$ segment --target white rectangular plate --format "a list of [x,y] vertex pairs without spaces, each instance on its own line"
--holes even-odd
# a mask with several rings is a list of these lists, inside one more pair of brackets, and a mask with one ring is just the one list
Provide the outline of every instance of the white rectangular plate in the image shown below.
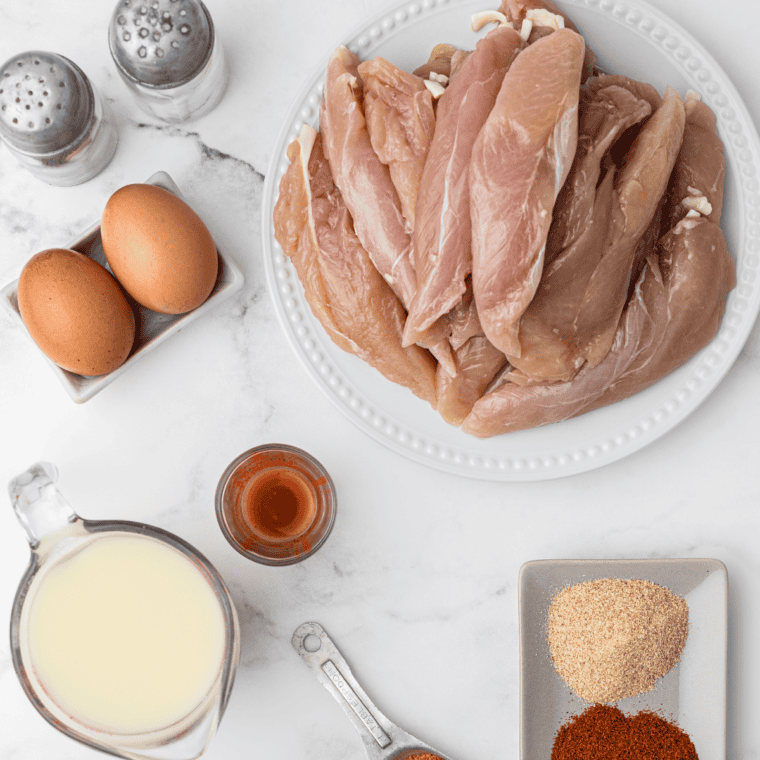
[[563,588],[583,582],[603,578],[644,579],[660,585],[685,598],[689,607],[689,633],[681,660],[650,692],[619,701],[616,706],[627,714],[651,709],[676,723],[693,741],[700,760],[725,760],[726,750],[727,573],[724,564],[714,559],[642,559],[638,560],[548,560],[527,562],[520,570],[519,591],[521,706],[520,746],[522,760],[549,760],[556,732],[574,715],[582,712],[590,705],[573,694],[554,669],[547,641],[548,608],[554,596]]

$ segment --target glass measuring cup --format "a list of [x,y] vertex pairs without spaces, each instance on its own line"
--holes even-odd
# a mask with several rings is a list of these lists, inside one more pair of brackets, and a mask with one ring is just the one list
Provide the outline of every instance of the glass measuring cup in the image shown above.
[[323,628],[315,622],[307,622],[298,627],[292,637],[292,645],[317,678],[328,690],[346,713],[361,737],[369,760],[411,760],[415,755],[427,753],[441,760],[451,760],[446,755],[423,742],[391,722],[373,703],[353,675],[347,663]]
[[[57,470],[52,464],[40,461],[9,483],[9,494],[17,516],[26,533],[31,549],[31,559],[15,596],[11,617],[11,651],[14,667],[24,691],[39,713],[59,731],[86,745],[129,760],[193,760],[201,755],[213,736],[226,707],[231,691],[240,651],[239,625],[233,602],[219,574],[204,557],[183,540],[164,530],[137,522],[82,520],[56,488]],[[173,703],[174,711],[164,724],[158,719],[140,728],[99,724],[95,718],[71,708],[81,698],[80,685],[92,681],[91,670],[77,680],[75,700],[70,682],[55,681],[57,671],[46,668],[50,652],[60,645],[63,655],[56,664],[71,670],[63,631],[60,642],[44,640],[46,649],[39,644],[40,632],[47,626],[36,624],[42,616],[64,598],[69,605],[69,595],[60,594],[62,578],[70,580],[75,569],[91,569],[92,557],[106,557],[116,546],[119,550],[139,548],[141,560],[163,561],[168,576],[188,583],[182,590],[199,596],[215,623],[207,668],[185,700]],[[153,695],[147,687],[134,698],[135,704]],[[105,606],[86,618],[94,620],[107,615]],[[79,631],[75,617],[63,627]],[[197,651],[200,661],[209,652]],[[121,651],[113,661],[121,662]]]

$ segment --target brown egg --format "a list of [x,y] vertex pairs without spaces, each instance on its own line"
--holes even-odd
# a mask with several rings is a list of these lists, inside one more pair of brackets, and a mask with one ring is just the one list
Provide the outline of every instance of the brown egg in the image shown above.
[[203,222],[191,208],[175,195],[159,187],[145,184],[132,184],[121,188],[112,195],[107,204],[102,219],[101,235],[105,255],[114,274],[126,291],[141,305],[158,312],[170,314],[181,314],[196,308],[209,296],[217,278],[218,257],[213,239]]
[[115,280],[104,267],[81,253],[66,249],[49,249],[36,254],[27,262],[19,278],[17,297],[21,316],[32,338],[49,358],[64,369],[86,376],[104,375],[118,368],[126,359],[133,345],[135,336],[135,319],[131,308]]

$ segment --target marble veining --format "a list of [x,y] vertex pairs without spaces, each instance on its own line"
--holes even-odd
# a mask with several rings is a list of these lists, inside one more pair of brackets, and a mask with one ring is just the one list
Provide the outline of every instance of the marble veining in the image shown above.
[[254,178],[262,182],[264,179],[264,175],[249,163],[241,159],[206,145],[198,132],[191,131],[172,125],[168,125],[139,122],[136,126],[138,130],[155,130],[164,134],[170,137],[185,137],[194,140],[197,144],[201,152],[202,158],[209,161],[232,161],[237,163],[247,170],[253,173]]

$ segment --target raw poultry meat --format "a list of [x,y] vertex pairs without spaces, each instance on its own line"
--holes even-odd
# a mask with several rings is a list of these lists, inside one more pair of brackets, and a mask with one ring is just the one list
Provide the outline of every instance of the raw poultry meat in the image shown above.
[[[558,16],[563,19],[564,27],[576,32],[580,32],[568,16],[550,0],[503,0],[499,10],[516,29],[521,30],[526,19],[530,21],[531,27],[528,43],[532,43],[554,31],[556,27],[550,16]],[[587,45],[585,50],[581,81],[585,81],[595,73],[596,56]]]
[[725,172],[725,161],[723,145],[717,133],[716,117],[712,111],[692,93],[688,93],[685,100],[686,125],[679,157],[669,183],[664,214],[672,226],[674,219],[683,213],[682,203],[685,198],[704,196],[711,210],[706,214],[711,221],[719,222],[723,204],[723,191]]
[[579,353],[592,366],[598,364],[610,349],[620,317],[628,296],[632,265],[640,241],[651,222],[666,188],[682,142],[685,120],[685,114],[682,100],[672,88],[667,88],[662,104],[641,130],[626,157],[625,164],[615,177],[615,195],[610,222],[610,230],[598,263],[588,283],[574,323],[575,340]]
[[321,136],[305,125],[300,136],[287,149],[291,163],[281,180],[279,197],[274,212],[275,237],[293,263],[311,309],[336,344],[373,366],[391,381],[409,388],[418,396],[436,407],[435,363],[429,353],[418,346],[403,348],[400,341],[406,312],[397,297],[377,271],[354,231],[350,215],[331,175],[330,167],[324,155]]
[[432,73],[448,77],[452,72],[452,59],[459,49],[449,43],[440,43],[433,48],[427,62],[415,69],[413,73],[423,79],[428,79]]
[[456,375],[452,377],[439,366],[437,373],[437,385],[438,411],[447,423],[456,426],[460,425],[470,412],[474,404],[483,394],[490,382],[507,361],[505,355],[494,347],[484,335],[471,337],[455,351],[457,367]]
[[570,21],[548,0],[502,0],[501,11],[475,14],[473,29],[495,20],[500,24],[472,52],[437,44],[426,63],[409,75],[381,58],[363,63],[343,47],[329,61],[321,113],[322,136],[307,127],[287,151],[292,164],[283,177],[275,214],[275,236],[295,266],[312,310],[335,342],[429,402],[446,421],[480,438],[563,420],[631,396],[677,368],[710,341],[718,329],[736,271],[719,226],[726,164],[713,113],[691,92],[684,102],[669,88],[662,99],[652,86],[620,76],[589,76],[592,56]]
[[454,350],[458,349],[471,337],[484,335],[475,304],[472,288],[471,277],[467,277],[465,287],[465,291],[460,301],[448,312],[431,326],[430,330],[432,334],[445,336]]
[[601,181],[604,163],[612,147],[624,132],[650,115],[651,105],[624,87],[613,85],[596,90],[581,89],[578,148],[570,173],[554,207],[554,216],[548,237],[543,275],[535,296],[523,315],[519,326],[520,357],[509,357],[515,371],[509,374],[510,381],[523,384],[569,380],[584,362],[575,340],[575,322],[591,277],[599,263],[609,229],[614,201],[615,168],[609,168]]
[[[604,139],[604,135],[596,134],[606,128],[614,130],[613,141],[609,146],[609,152],[600,158],[600,175],[601,171],[601,158],[606,160],[605,169],[611,168],[610,159],[616,166],[622,163],[641,127],[646,122],[647,114],[636,120],[621,133],[616,128],[614,114],[604,112],[620,107],[627,111],[635,102],[620,90],[629,92],[634,99],[649,104],[649,113],[656,112],[663,100],[652,85],[639,82],[620,75],[604,75],[592,78],[581,87],[579,110],[579,140],[578,151],[585,153],[594,148],[590,143]],[[584,204],[579,202],[579,191],[584,183],[584,175],[577,172],[587,171],[591,157],[585,158],[584,165],[580,165],[580,156],[576,156],[569,176],[558,197],[553,213],[552,223],[547,240],[545,266],[549,265],[580,233],[584,220]],[[623,118],[630,120],[630,115],[626,114]]]
[[472,269],[469,178],[470,157],[475,139],[493,107],[506,70],[524,43],[516,31],[507,27],[497,27],[478,43],[475,50],[464,62],[440,99],[434,136],[422,176],[417,204],[417,221],[413,234],[417,292],[411,305],[404,333],[404,345],[410,345],[419,341],[438,318],[443,316],[460,301],[465,290],[465,280]]
[[332,55],[328,64],[321,107],[320,129],[324,139],[324,147],[335,182],[353,219],[356,233],[376,267],[406,307],[412,302],[416,288],[416,278],[411,258],[411,241],[401,209],[401,205],[388,168],[375,153],[368,133],[363,107],[362,90],[358,72],[359,59],[344,46],[340,46]]
[[433,97],[421,78],[402,70],[380,57],[359,64],[358,71],[363,83],[364,109],[367,128],[373,149],[382,163],[389,167],[391,179],[400,200],[402,213],[407,223],[409,233],[415,227],[415,209],[421,177],[435,129],[435,115],[433,107]]
[[633,297],[626,307],[611,349],[603,361],[595,367],[585,365],[571,382],[526,387],[508,383],[478,400],[462,426],[462,430],[481,438],[521,430],[564,420],[621,400],[642,390],[676,369],[713,339],[720,324],[727,295],[735,283],[734,266],[720,228],[707,218],[694,219],[684,229],[677,226],[663,237],[658,247],[659,256],[650,258],[637,284]]
[[475,306],[470,277],[461,301],[449,312],[438,320],[431,329],[433,333],[448,340],[454,353],[456,371],[452,374],[439,364],[437,372],[438,411],[449,424],[459,425],[468,414],[476,400],[480,397],[496,375],[505,365],[507,360],[503,353],[494,347],[483,333]]
[[[680,366],[711,341],[719,328],[728,294],[736,284],[735,268],[713,210],[703,215],[676,202],[683,195],[682,178],[689,177],[685,197],[713,197],[719,216],[725,168],[722,145],[717,135],[716,122],[709,108],[697,100],[687,97],[683,145],[678,155],[668,191],[671,213],[662,219],[670,227],[647,260],[618,326],[611,349],[601,363],[594,367],[586,364],[572,381],[526,387],[507,382],[478,400],[461,427],[465,432],[482,437],[525,429],[567,419],[624,399],[651,385]],[[688,192],[692,187],[699,195]]]
[[[335,182],[351,215],[357,236],[377,269],[399,298],[405,308],[409,306],[416,290],[416,277],[412,260],[411,240],[390,171],[374,150],[368,130],[365,116],[362,84],[358,70],[359,59],[342,45],[333,54],[328,64],[321,108],[320,124],[326,153]],[[420,340],[450,372],[454,373],[454,364],[447,342]]]
[[580,78],[585,46],[581,36],[567,29],[560,29],[528,46],[516,59],[505,76],[494,107],[475,141],[470,165],[470,204],[472,225],[473,285],[478,314],[485,333],[493,345],[508,355],[520,356],[519,320],[537,290],[542,273],[544,252],[554,204],[571,166],[576,149]]

